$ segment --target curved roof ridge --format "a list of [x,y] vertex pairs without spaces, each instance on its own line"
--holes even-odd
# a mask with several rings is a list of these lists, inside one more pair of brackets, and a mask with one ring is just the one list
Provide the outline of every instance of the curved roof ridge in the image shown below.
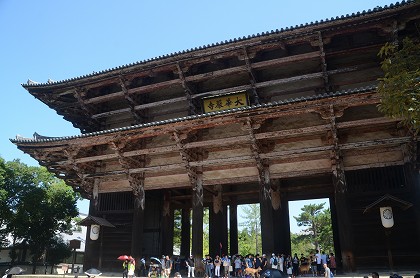
[[177,56],[183,54],[218,46],[251,39],[295,30],[318,25],[325,24],[330,22],[365,16],[365,15],[392,9],[406,5],[415,3],[415,0],[405,0],[389,4],[382,7],[377,5],[375,8],[349,14],[318,20],[314,22],[307,23],[283,28],[259,33],[235,38],[192,48],[184,50],[161,55],[151,58],[149,58],[131,63],[110,68],[96,72],[95,70],[92,73],[57,81],[49,80],[44,83],[35,82],[29,79],[26,84],[24,83],[21,84],[24,88],[48,86],[53,85],[58,85],[99,75],[112,72],[118,70],[122,70],[130,67],[161,60]]
[[378,87],[375,85],[333,92],[326,92],[322,94],[314,95],[306,97],[300,97],[288,99],[280,101],[269,102],[263,104],[253,105],[246,107],[236,108],[214,112],[205,113],[201,114],[182,117],[136,125],[110,129],[70,136],[56,137],[34,136],[34,138],[27,138],[17,135],[15,139],[8,139],[13,143],[30,143],[51,142],[74,139],[78,138],[82,138],[111,133],[136,129],[146,127],[154,126],[185,121],[194,119],[203,118],[219,115],[232,113],[240,111],[247,111],[262,108],[280,106],[289,104],[314,100],[337,96],[361,93],[373,90]]

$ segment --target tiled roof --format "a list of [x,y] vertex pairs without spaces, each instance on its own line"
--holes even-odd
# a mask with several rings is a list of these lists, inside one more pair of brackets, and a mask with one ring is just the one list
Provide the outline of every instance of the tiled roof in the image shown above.
[[365,11],[333,17],[318,21],[297,25],[279,29],[264,32],[227,40],[214,43],[193,48],[155,57],[116,67],[73,78],[57,81],[50,80],[45,83],[38,83],[28,80],[28,84],[20,84],[25,88],[48,86],[62,84],[79,80],[86,78],[97,76],[115,71],[120,71],[127,68],[172,57],[196,51],[233,43],[276,34],[302,29],[304,28],[317,26],[328,23],[360,17],[379,12],[394,9],[406,5],[415,3],[415,0],[408,0],[406,1],[397,2],[394,4],[386,5],[382,7],[378,6],[372,9]]
[[376,90],[377,86],[368,86],[366,87],[342,91],[326,93],[322,94],[305,97],[294,98],[282,101],[272,102],[244,107],[214,112],[171,119],[124,127],[94,132],[71,136],[61,137],[56,137],[34,136],[34,138],[27,138],[17,137],[9,140],[13,143],[32,143],[51,142],[75,139],[113,133],[123,131],[133,130],[141,128],[161,125],[208,117],[233,113],[240,111],[251,111],[260,108],[267,108],[296,103],[310,101],[332,97],[368,92],[369,91]]
[[110,227],[114,228],[116,227],[107,220],[103,218],[97,217],[90,215],[88,215],[88,216],[79,222],[78,225],[87,226],[89,226],[95,224],[102,226]]

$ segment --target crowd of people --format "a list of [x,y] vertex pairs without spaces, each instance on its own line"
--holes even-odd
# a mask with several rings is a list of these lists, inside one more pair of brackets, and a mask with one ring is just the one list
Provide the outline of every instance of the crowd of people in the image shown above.
[[175,277],[181,277],[180,273],[186,271],[187,277],[203,276],[210,278],[216,278],[223,277],[228,278],[232,276],[245,278],[254,274],[258,274],[268,268],[277,269],[285,273],[294,278],[299,275],[312,276],[324,276],[330,278],[335,275],[336,267],[335,257],[333,253],[328,254],[318,251],[306,256],[302,253],[299,257],[295,252],[294,256],[282,254],[271,254],[271,256],[255,254],[250,254],[243,256],[238,254],[232,256],[224,255],[211,257],[209,254],[204,257],[201,264],[197,264],[192,255],[182,258],[178,255],[171,258],[168,256],[163,256],[159,259],[153,258],[147,266],[145,258],[140,258],[137,262],[133,259],[124,261],[123,266],[123,278],[132,278],[136,276],[154,278],[160,277],[169,278],[173,272]]

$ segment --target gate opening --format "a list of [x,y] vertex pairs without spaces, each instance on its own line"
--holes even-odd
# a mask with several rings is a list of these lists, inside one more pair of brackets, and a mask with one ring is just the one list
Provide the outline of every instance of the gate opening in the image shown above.
[[323,198],[321,199],[313,199],[294,201],[289,201],[289,210],[290,232],[292,259],[296,253],[299,259],[303,256],[305,258],[310,262],[310,258],[314,259],[314,256],[319,249],[320,254],[326,254],[327,256],[332,253],[335,254],[334,247],[333,233],[331,217],[330,202],[329,198]]

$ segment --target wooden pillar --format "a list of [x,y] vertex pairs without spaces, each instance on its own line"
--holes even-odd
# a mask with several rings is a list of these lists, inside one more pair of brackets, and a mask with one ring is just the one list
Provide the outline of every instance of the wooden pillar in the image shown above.
[[[100,251],[100,240],[90,240],[90,234],[91,226],[87,226],[86,240],[85,245],[85,255],[83,261],[83,265],[85,269],[93,268],[98,268],[99,263]],[[92,197],[93,197],[89,204],[89,215],[98,216],[99,208],[99,201],[98,203],[99,195],[99,182],[97,178],[93,183]],[[101,230],[100,233],[104,233]]]
[[174,219],[174,212],[170,205],[170,192],[165,192],[164,194],[163,203],[162,216],[161,233],[162,241],[161,239],[162,245],[162,254],[171,256],[173,253],[173,241]]
[[193,185],[192,196],[192,254],[197,263],[202,261],[203,255],[203,198],[204,196],[203,191],[202,176],[197,174],[197,179]]
[[134,196],[133,219],[132,231],[131,246],[131,255],[136,258],[142,256],[143,246],[143,241],[144,219],[145,200],[144,181],[144,174],[133,174],[129,176],[130,187],[132,187]]
[[275,237],[274,238],[274,247],[273,251],[277,254],[280,253],[287,254],[291,254],[290,226],[288,200],[286,194],[280,194],[279,188],[272,191],[273,217],[273,229]]
[[184,207],[183,209],[182,207],[181,218],[181,248],[180,253],[181,257],[183,255],[187,258],[189,257],[190,253],[190,215],[191,209],[189,208]]
[[225,219],[223,211],[224,205],[223,207],[221,187],[222,186],[218,185],[215,188],[216,195],[213,196],[213,202],[212,206],[209,210],[209,248],[210,256],[214,258],[217,255],[221,256],[222,252],[221,249],[227,246],[223,246],[224,240],[224,231],[226,224],[224,224]]
[[349,210],[346,191],[347,187],[344,172],[340,166],[336,169],[338,170],[333,173],[333,182],[335,190],[335,200],[336,216],[340,243],[342,264],[344,272],[354,272],[356,268],[354,257],[353,246],[354,248],[352,231],[353,229],[351,223],[352,223]]
[[335,256],[337,265],[337,269],[343,269],[340,240],[338,225],[336,203],[335,198],[330,198],[330,202],[331,220],[333,235],[333,241],[335,250],[334,251]]
[[[99,252],[99,242],[100,241],[96,240],[95,241],[90,239],[90,231],[91,227],[87,225],[87,230],[85,246],[85,253],[83,261],[83,268],[86,269],[93,268],[97,268],[98,266]],[[89,215],[96,216],[96,210],[94,204],[95,202],[91,200],[90,202],[89,209]]]
[[230,238],[230,255],[238,254],[238,229],[237,208],[237,204],[236,199],[233,198],[229,207],[229,212],[230,232],[229,236]]
[[264,177],[260,184],[260,189],[259,196],[260,204],[261,226],[262,249],[262,253],[271,254],[274,250],[274,240],[273,217],[273,211],[271,197],[271,187],[268,169],[268,167],[264,167]]
[[287,196],[282,195],[285,197],[282,199],[281,216],[281,222],[283,226],[284,227],[282,232],[281,233],[281,237],[280,245],[284,254],[292,254],[291,246],[290,227],[289,207],[289,203],[287,197]]
[[229,251],[228,240],[229,235],[228,230],[228,216],[227,205],[225,205],[224,204],[222,212],[223,218],[222,241],[222,255],[227,254],[228,254]]
[[332,182],[334,187],[334,191],[336,214],[338,236],[340,242],[342,267],[344,272],[354,272],[356,268],[354,257],[354,250],[353,252],[354,245],[352,224],[350,212],[350,208],[348,204],[347,195],[347,185],[344,170],[343,159],[340,148],[336,122],[336,118],[342,116],[344,112],[344,108],[335,107],[330,105],[329,109],[321,112],[321,117],[329,121],[331,126],[328,139],[333,148],[331,154],[332,176]]

